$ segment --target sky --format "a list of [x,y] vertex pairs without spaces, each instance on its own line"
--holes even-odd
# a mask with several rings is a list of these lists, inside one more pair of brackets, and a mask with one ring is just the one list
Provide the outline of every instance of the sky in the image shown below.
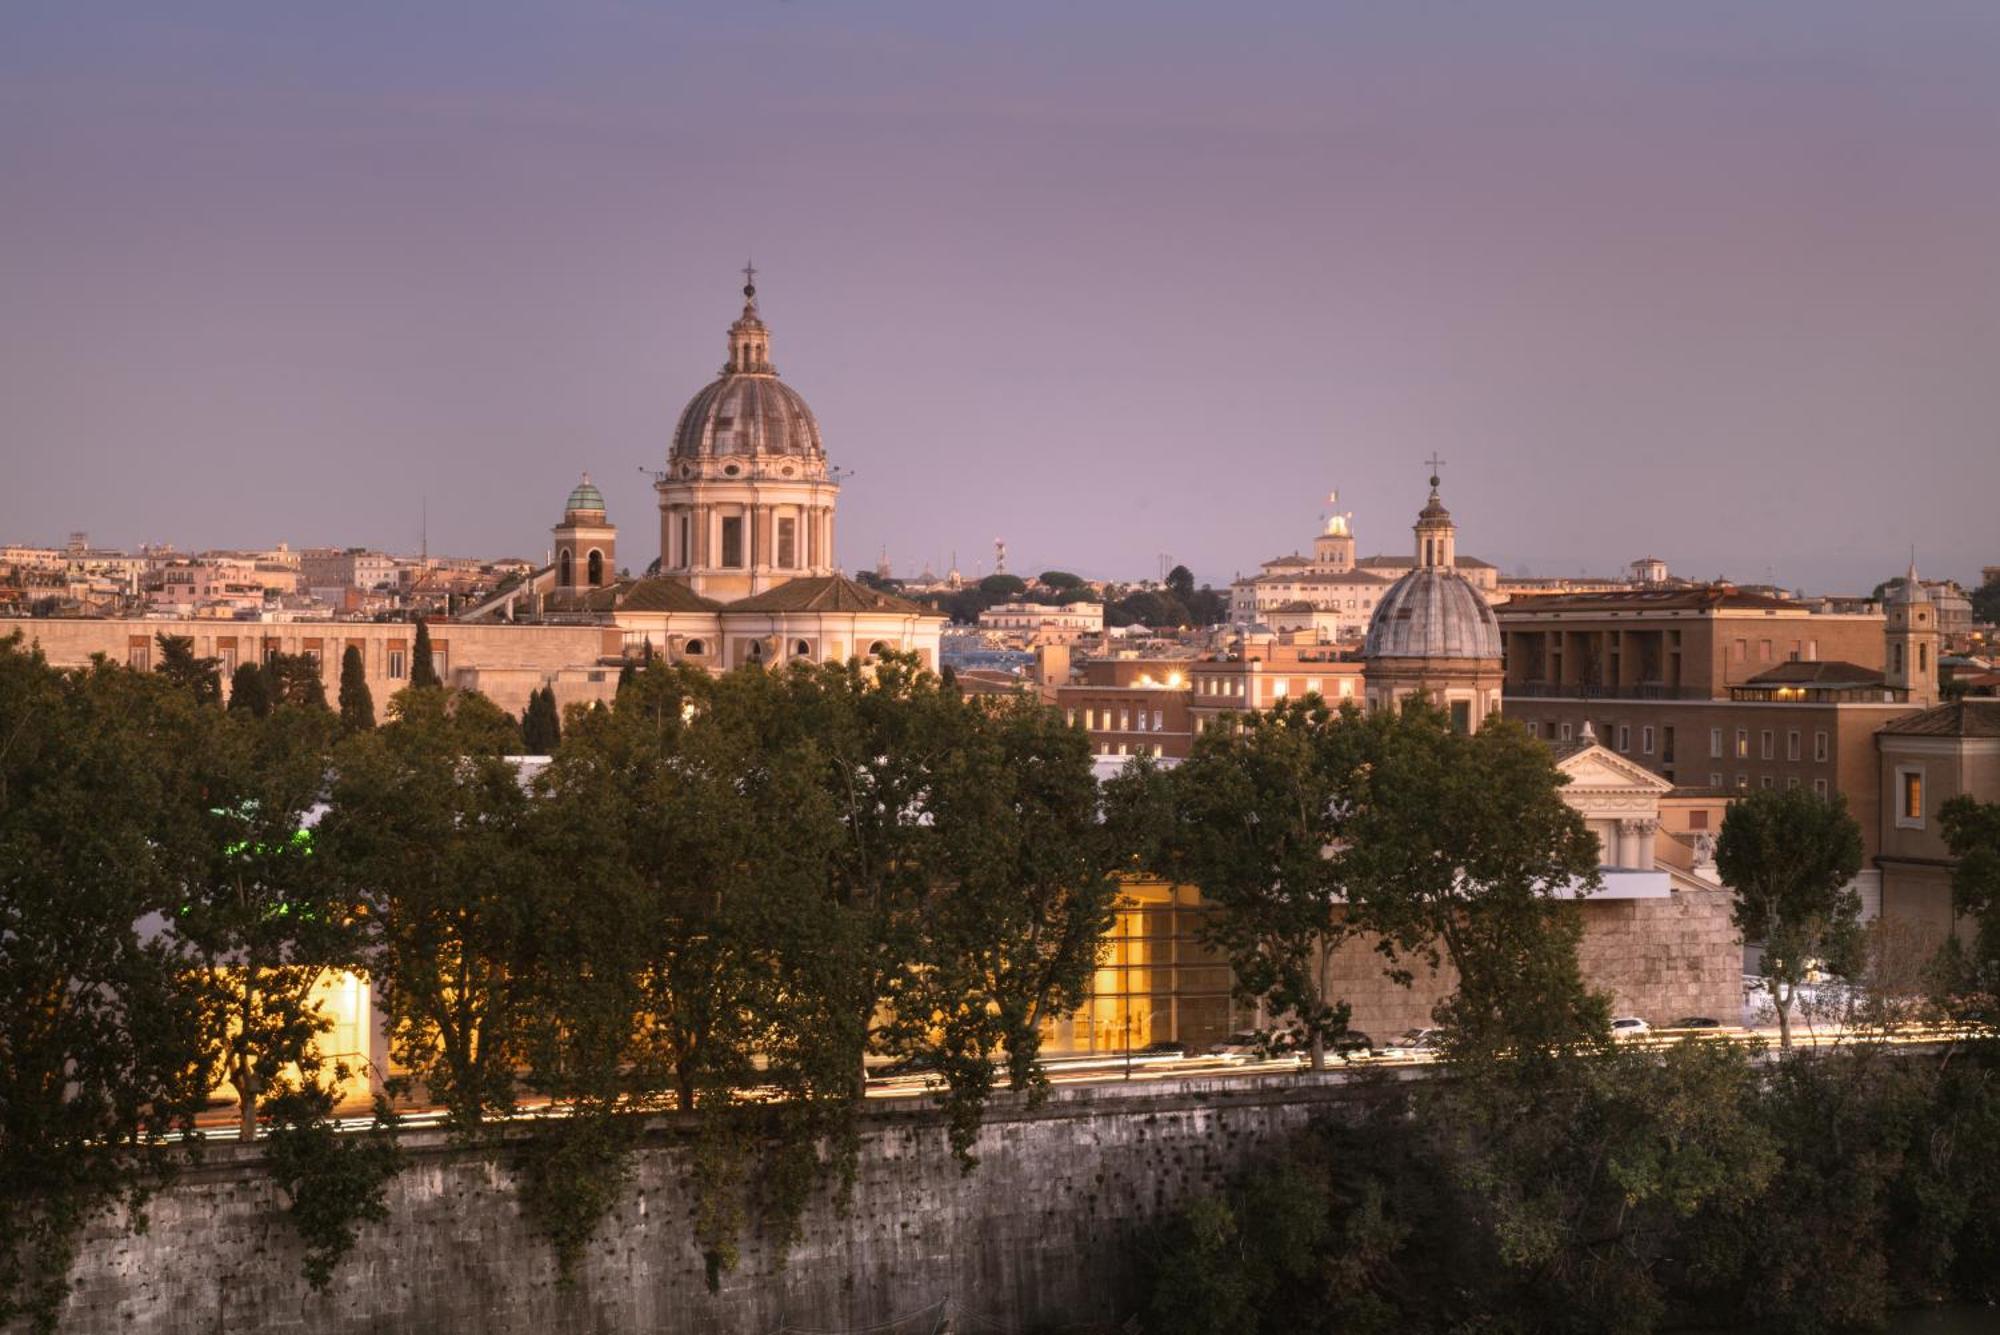
[[539,558],[579,471],[599,482],[633,570],[659,554],[652,483],[683,403],[719,370],[751,255],[776,366],[813,407],[844,483],[837,527],[843,565],[990,571],[998,537],[1014,571],[1153,576],[1163,554],[1216,583],[1311,541],[1336,487],[1365,552],[1406,550],[1434,451],[1465,552],[1532,574],[1608,573],[1653,554],[1684,575],[1862,590],[1906,565],[1971,581],[2000,555],[2000,5],[1988,1],[1572,3],[879,3],[863,0],[381,2],[16,0],[0,5],[0,541],[54,542],[81,528],[99,545],[372,545]]

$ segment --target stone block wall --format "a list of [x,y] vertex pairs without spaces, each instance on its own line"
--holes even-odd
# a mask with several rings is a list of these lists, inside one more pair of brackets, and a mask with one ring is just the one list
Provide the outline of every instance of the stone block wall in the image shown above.
[[367,1226],[324,1297],[310,1292],[301,1276],[300,1250],[255,1147],[221,1146],[152,1203],[148,1231],[133,1235],[115,1218],[95,1225],[81,1247],[63,1331],[167,1335],[236,1331],[513,1335],[672,1331],[762,1335],[788,1327],[852,1331],[929,1313],[907,1329],[930,1331],[949,1312],[960,1329],[1028,1329],[1112,1321],[1129,1313],[1134,1284],[1132,1239],[1156,1216],[1243,1168],[1315,1116],[1340,1115],[1421,1075],[1407,1071],[1229,1079],[1188,1078],[1057,1089],[1038,1110],[1002,1095],[976,1144],[977,1168],[961,1173],[937,1115],[921,1100],[870,1108],[864,1119],[858,1181],[844,1217],[825,1199],[809,1208],[802,1237],[786,1262],[754,1231],[746,1235],[742,1261],[711,1295],[691,1232],[684,1150],[674,1120],[665,1118],[638,1155],[632,1182],[590,1249],[573,1288],[558,1287],[549,1248],[528,1230],[504,1162],[423,1131],[404,1137],[413,1162],[390,1186],[388,1221]]

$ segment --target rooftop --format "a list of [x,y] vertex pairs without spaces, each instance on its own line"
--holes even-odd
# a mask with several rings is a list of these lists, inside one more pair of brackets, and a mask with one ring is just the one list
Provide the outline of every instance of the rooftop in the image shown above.
[[1886,735],[2000,738],[2000,699],[1965,699],[1937,706],[1889,723],[1879,730]]

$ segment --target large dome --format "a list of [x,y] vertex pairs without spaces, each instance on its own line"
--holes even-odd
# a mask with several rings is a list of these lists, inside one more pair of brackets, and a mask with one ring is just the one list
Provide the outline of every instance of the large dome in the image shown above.
[[1364,658],[1501,659],[1503,651],[1497,616],[1471,583],[1451,569],[1418,568],[1401,577],[1384,595],[1373,613],[1363,650]]
[[801,396],[770,373],[729,371],[699,391],[687,405],[680,417],[669,457],[676,460],[728,455],[785,455],[806,458],[824,457],[817,421]]

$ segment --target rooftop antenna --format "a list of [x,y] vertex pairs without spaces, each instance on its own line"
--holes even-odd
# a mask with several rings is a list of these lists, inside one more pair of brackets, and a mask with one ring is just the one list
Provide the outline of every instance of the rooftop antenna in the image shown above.
[[428,570],[427,511],[427,496],[420,498],[420,568]]

